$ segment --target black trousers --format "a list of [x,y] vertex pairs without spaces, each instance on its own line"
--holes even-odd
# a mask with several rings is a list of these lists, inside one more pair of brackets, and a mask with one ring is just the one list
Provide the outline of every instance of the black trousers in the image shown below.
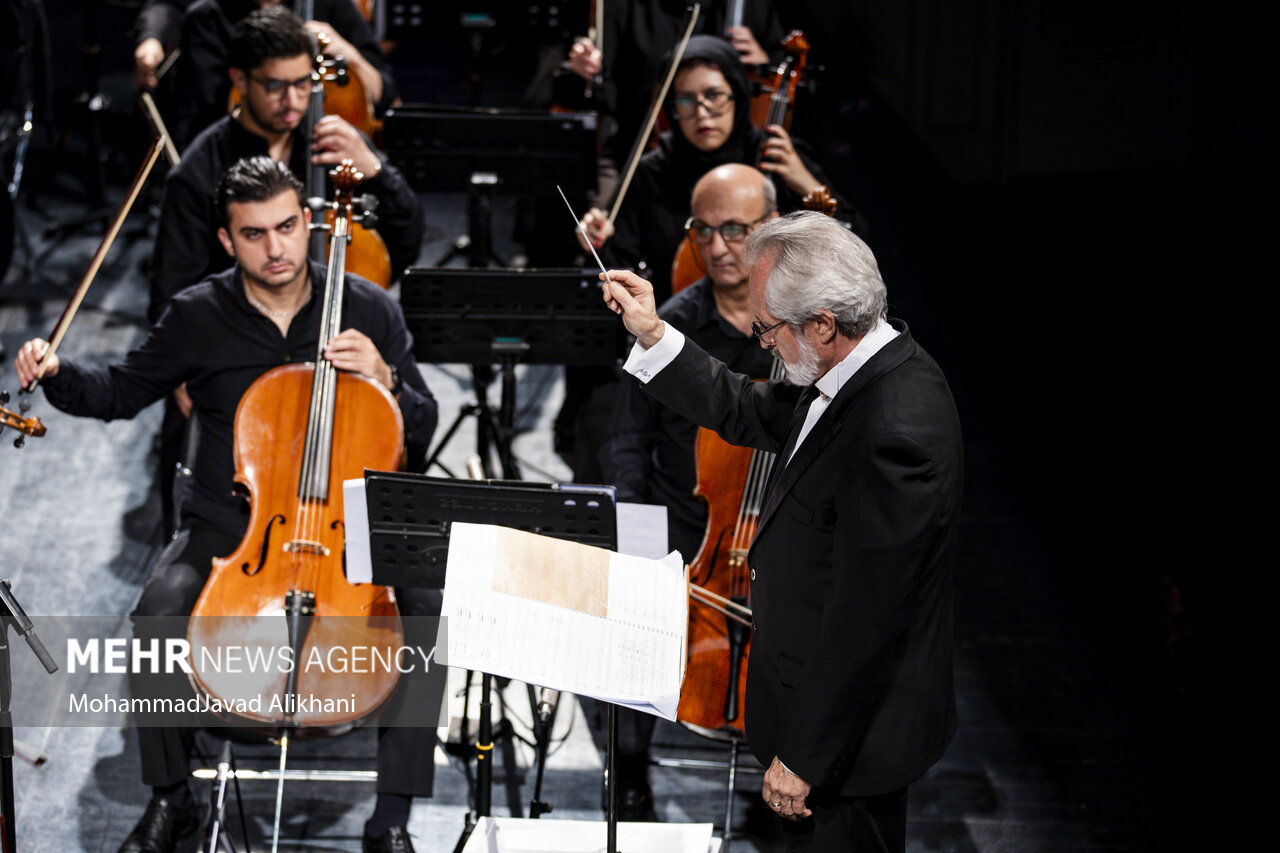
[[[191,521],[161,553],[131,615],[137,639],[185,637],[186,623],[210,573],[212,557],[233,553],[243,534]],[[380,721],[422,720],[426,725],[379,725],[377,744],[378,792],[425,797],[432,795],[438,702],[433,708],[424,697],[434,695],[437,701],[443,671],[433,668],[433,677],[415,665],[413,672],[401,675],[396,690],[380,714]],[[151,786],[169,786],[187,779],[195,730],[194,726],[154,725],[139,719],[138,733],[143,782]],[[397,589],[397,600],[405,627],[405,644],[429,649],[434,645],[442,598],[441,590]],[[135,675],[130,678],[134,695],[190,697],[192,689],[186,675],[180,672],[172,675]]]
[[813,813],[811,818],[795,822],[779,819],[783,825],[781,849],[805,851],[809,853],[905,853],[907,792],[905,788],[898,791],[871,797],[849,797],[829,796],[818,793],[806,800]]

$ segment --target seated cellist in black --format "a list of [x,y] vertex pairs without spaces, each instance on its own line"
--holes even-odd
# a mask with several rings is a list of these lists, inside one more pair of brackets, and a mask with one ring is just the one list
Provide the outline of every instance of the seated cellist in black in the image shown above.
[[[233,424],[242,395],[262,374],[282,364],[313,361],[319,339],[326,269],[307,260],[309,211],[305,209],[302,186],[283,163],[264,155],[233,163],[217,187],[218,238],[234,266],[176,294],[143,342],[116,364],[100,369],[51,356],[40,383],[52,405],[71,414],[104,419],[129,418],[185,383],[202,428],[191,479],[186,485],[179,533],[162,552],[131,615],[136,638],[185,637],[187,619],[210,574],[212,557],[232,554],[242,538],[248,517],[246,500],[234,493]],[[411,468],[421,468],[437,419],[437,406],[412,356],[412,340],[397,302],[382,289],[357,276],[346,273],[342,332],[331,340],[324,355],[339,370],[357,372],[384,386],[398,401]],[[200,809],[187,784],[194,725],[150,725],[142,719],[137,727],[143,781],[153,792],[144,814],[120,848],[121,853],[169,853],[196,826]],[[432,728],[380,726],[378,734],[378,795],[375,810],[365,828],[363,851],[404,853],[414,850],[406,829],[412,798],[430,796],[433,784],[435,732]],[[432,648],[440,606],[440,591],[403,589],[396,596],[404,622],[406,642]],[[131,676],[132,695],[192,696],[185,673]],[[417,696],[429,674],[419,665],[403,676],[380,718],[385,722],[410,695]],[[24,344],[14,362],[24,388],[34,380],[47,343],[37,339]]]

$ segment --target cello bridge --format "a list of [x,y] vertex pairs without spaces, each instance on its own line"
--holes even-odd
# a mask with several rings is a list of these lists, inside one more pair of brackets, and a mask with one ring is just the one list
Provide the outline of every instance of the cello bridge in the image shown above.
[[320,542],[309,540],[292,540],[284,544],[283,551],[291,553],[306,553],[317,554],[321,556],[329,556],[330,550]]

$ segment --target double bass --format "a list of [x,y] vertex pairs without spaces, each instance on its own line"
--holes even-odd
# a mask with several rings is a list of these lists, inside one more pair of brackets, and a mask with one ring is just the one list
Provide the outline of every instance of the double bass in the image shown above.
[[[305,664],[334,650],[361,648],[394,652],[403,645],[403,629],[392,588],[348,583],[344,574],[342,481],[362,477],[365,469],[395,470],[403,448],[403,421],[397,402],[381,384],[362,376],[339,371],[323,358],[325,347],[342,329],[343,257],[354,204],[351,192],[361,177],[348,162],[333,171],[337,197],[316,362],[281,366],[262,375],[246,392],[237,409],[234,431],[236,479],[250,493],[251,517],[242,542],[230,556],[213,560],[212,572],[190,617],[188,632],[196,692],[235,710],[235,719],[293,733],[301,729],[327,734],[348,730],[373,714],[395,689],[398,674],[394,667],[355,673]],[[257,673],[198,666],[226,649],[247,647],[278,658],[288,650],[294,666],[270,666]],[[327,697],[336,707],[301,708],[300,696]],[[242,701],[257,696],[278,698],[277,707],[246,708]]]

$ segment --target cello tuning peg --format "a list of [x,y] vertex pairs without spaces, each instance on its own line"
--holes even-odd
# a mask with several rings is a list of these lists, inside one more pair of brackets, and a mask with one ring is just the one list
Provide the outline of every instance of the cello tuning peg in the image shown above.
[[20,434],[13,442],[14,447],[21,449],[25,444],[25,434]]
[[0,390],[0,405],[7,404],[10,400],[10,393],[6,390]]
[[30,398],[24,397],[19,404],[19,412],[25,415],[30,409],[31,407],[31,402]]

